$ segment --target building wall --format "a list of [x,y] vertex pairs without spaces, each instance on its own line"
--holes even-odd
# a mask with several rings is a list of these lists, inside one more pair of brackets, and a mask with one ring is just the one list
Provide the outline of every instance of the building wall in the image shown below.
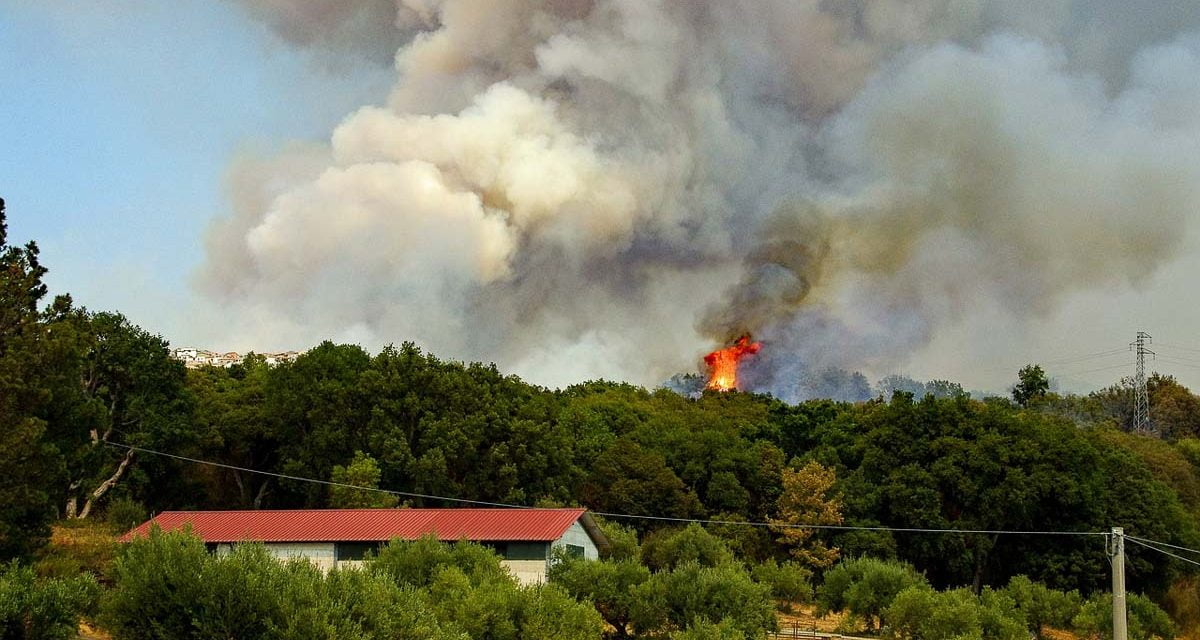
[[547,560],[502,560],[501,563],[513,576],[522,585],[540,584],[546,582],[547,564]]
[[584,551],[584,556],[586,559],[595,560],[599,558],[599,550],[580,522],[576,521],[560,538],[552,543],[551,553],[558,548],[569,544],[583,547]]
[[[263,546],[275,557],[284,560],[295,558],[305,558],[324,571],[328,571],[336,566],[334,543],[267,543]],[[228,555],[232,549],[232,544],[218,544],[216,551],[218,556]]]
[[[361,561],[348,560],[336,561],[336,544],[331,542],[320,543],[267,543],[265,546],[270,553],[279,559],[306,558],[319,568],[325,571],[338,567],[346,568],[363,566]],[[549,559],[502,560],[501,564],[523,585],[545,583]],[[575,545],[583,548],[585,558],[594,560],[599,558],[599,550],[578,520],[559,539],[552,542],[550,546],[551,556],[555,549],[568,545]],[[232,549],[231,544],[218,544],[216,550],[218,556],[228,555]]]

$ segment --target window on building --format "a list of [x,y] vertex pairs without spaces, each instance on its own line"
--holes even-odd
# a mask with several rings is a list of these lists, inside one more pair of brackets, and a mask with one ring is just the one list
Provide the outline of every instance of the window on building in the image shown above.
[[564,547],[568,555],[574,557],[584,557],[585,553],[585,549],[583,546],[570,544],[565,544]]
[[338,542],[335,547],[336,557],[337,561],[359,561],[364,560],[367,554],[377,555],[381,547],[381,543],[377,542]]
[[503,558],[507,560],[546,560],[548,547],[547,543],[541,542],[507,542],[509,543],[497,545],[497,551],[501,553]]

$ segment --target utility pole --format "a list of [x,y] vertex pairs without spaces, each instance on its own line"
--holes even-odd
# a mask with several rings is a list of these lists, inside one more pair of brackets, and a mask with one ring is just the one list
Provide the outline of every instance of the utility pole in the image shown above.
[[1147,332],[1139,331],[1136,335],[1136,340],[1129,345],[1136,351],[1136,371],[1134,385],[1135,406],[1134,431],[1141,433],[1150,433],[1152,429],[1150,423],[1148,391],[1147,392],[1144,361],[1146,355],[1155,356],[1154,352],[1147,349],[1145,345],[1152,344],[1152,338]]
[[1127,617],[1124,568],[1124,535],[1122,527],[1112,527],[1109,552],[1111,560],[1112,572],[1113,640],[1127,640]]

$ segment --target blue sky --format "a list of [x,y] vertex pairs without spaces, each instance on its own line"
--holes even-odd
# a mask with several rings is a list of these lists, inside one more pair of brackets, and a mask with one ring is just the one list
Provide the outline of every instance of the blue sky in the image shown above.
[[203,257],[202,236],[209,220],[227,210],[222,177],[232,157],[246,150],[269,152],[291,139],[326,140],[330,129],[355,106],[378,100],[386,90],[389,70],[345,61],[335,69],[283,45],[260,24],[246,19],[233,4],[208,0],[174,0],[170,3],[130,0],[92,4],[64,1],[0,0],[0,195],[7,200],[11,240],[36,239],[51,270],[48,281],[55,292],[69,292],[90,309],[119,309],[143,326],[186,341],[189,332],[184,309],[192,301],[189,278]]

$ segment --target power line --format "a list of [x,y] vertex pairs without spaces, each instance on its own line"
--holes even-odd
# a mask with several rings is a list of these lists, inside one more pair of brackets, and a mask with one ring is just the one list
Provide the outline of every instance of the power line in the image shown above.
[[[1050,365],[1057,366],[1062,365],[1075,364],[1094,359],[1110,357],[1128,352],[1128,348],[1123,347],[1105,351],[1047,360],[1034,358],[1029,360],[1028,363],[1039,365]],[[1003,371],[1010,372],[1019,370],[1022,366],[1005,366],[1001,367],[986,367],[981,370],[1002,372]]]
[[533,508],[527,506],[440,496],[368,487],[259,470],[216,462],[203,460],[147,449],[126,444],[106,441],[107,445],[148,454],[156,455],[192,463],[263,475],[283,479],[302,482],[308,482],[327,486],[340,487],[407,497],[437,500],[497,507],[526,509]]
[[1200,550],[1193,549],[1186,547],[1149,539],[1128,535],[1124,536],[1144,543],[1148,543],[1172,548],[1193,553],[1200,554]]
[[1040,362],[1041,364],[1052,365],[1062,365],[1075,363],[1092,359],[1108,357],[1127,352],[1128,348],[1119,348],[1106,351],[1055,360],[1045,360]]
[[1200,356],[1190,353],[1182,353],[1176,352],[1172,349],[1168,349],[1166,353],[1160,353],[1159,356],[1165,356],[1176,359],[1195,364],[1200,364]]
[[[824,530],[869,531],[884,531],[906,533],[1026,535],[1082,536],[1107,536],[1106,532],[1084,531],[1040,531],[971,529],[910,528],[877,526],[798,524],[681,518],[594,511],[593,514],[611,518],[634,519],[687,523]],[[156,455],[186,462],[263,475],[283,479],[401,496],[513,509],[531,509],[531,506],[475,500],[368,487],[259,470],[168,453],[116,442],[104,442],[108,445],[151,455]]]
[[1069,371],[1059,375],[1070,377],[1071,376],[1095,372],[1134,366],[1137,363],[1120,363],[1120,364],[1085,370],[1071,372]]
[[1176,355],[1171,357],[1162,357],[1156,358],[1156,361],[1169,363],[1170,364],[1195,368],[1200,368],[1200,364],[1177,359]]
[[594,514],[607,517],[639,519],[684,523],[723,525],[738,525],[760,527],[794,528],[823,530],[880,531],[908,533],[973,534],[1036,535],[1079,536],[1104,536],[1109,534],[1103,532],[1081,531],[1047,531],[1013,530],[962,529],[920,528],[888,527],[884,526],[828,525],[776,524],[764,522],[730,521],[612,513],[594,511]]
[[1139,539],[1128,536],[1124,536],[1127,540],[1141,546],[1158,552],[1179,560],[1185,562],[1195,565],[1200,566],[1200,561],[1197,561],[1183,557],[1165,550],[1140,541]]
[[[1169,355],[1172,357],[1188,360],[1200,361],[1200,354],[1184,351],[1178,351],[1174,348],[1168,347],[1166,349],[1166,353],[1160,355]],[[1160,349],[1163,349],[1162,345],[1155,345]]]
[[1161,346],[1195,352],[1200,354],[1200,348],[1197,348],[1179,345],[1167,343],[1161,343],[1161,342],[1157,345]]

